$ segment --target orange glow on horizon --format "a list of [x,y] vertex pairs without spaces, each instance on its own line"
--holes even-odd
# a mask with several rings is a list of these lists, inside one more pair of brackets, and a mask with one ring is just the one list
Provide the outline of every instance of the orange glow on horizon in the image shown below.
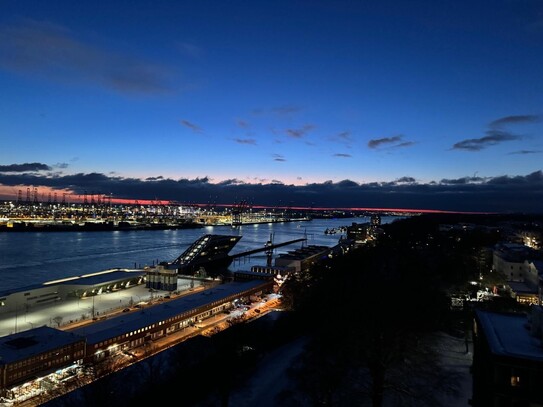
[[[339,211],[362,212],[390,212],[413,213],[425,213],[458,214],[491,214],[495,212],[459,211],[453,211],[430,209],[418,209],[396,208],[382,208],[360,207],[315,207],[293,206],[277,206],[255,205],[248,206],[253,209],[279,209],[283,210],[324,211]],[[240,204],[215,204],[212,206],[221,207],[238,207]],[[193,206],[202,207],[209,207],[209,204],[192,204]]]
[[[25,186],[13,187],[8,187],[0,185],[0,199],[16,202],[20,196],[22,202],[26,202],[28,197],[34,201],[34,192],[37,191],[37,201],[43,203],[53,202],[60,203],[64,200],[66,204],[84,204],[86,199],[87,204],[96,204],[133,205],[168,205],[189,206],[201,208],[214,207],[230,208],[241,207],[240,203],[227,204],[191,203],[186,203],[168,200],[156,199],[140,199],[116,198],[103,194],[77,194],[70,190],[58,190],[46,187],[42,187],[38,190],[33,187],[31,188]],[[260,205],[246,205],[245,208],[258,209],[270,209],[316,211],[339,211],[362,212],[386,212],[409,213],[474,214],[492,214],[496,212],[458,211],[431,209],[386,208],[356,207],[319,207]]]

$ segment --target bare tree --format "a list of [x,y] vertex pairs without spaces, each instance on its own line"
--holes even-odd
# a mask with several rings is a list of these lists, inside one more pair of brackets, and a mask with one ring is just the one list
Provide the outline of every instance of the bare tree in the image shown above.
[[63,320],[63,317],[61,316],[54,316],[56,317],[52,318],[52,321],[56,323],[58,328],[59,326],[60,328],[60,326]]
[[293,372],[298,383],[300,392],[317,404],[332,405],[370,405],[380,407],[387,401],[394,405],[439,406],[442,394],[454,394],[458,386],[453,373],[444,369],[438,356],[431,345],[433,334],[441,329],[440,322],[447,320],[449,302],[442,289],[443,285],[435,269],[440,268],[439,256],[427,251],[427,245],[421,243],[427,234],[413,238],[408,228],[403,239],[390,239],[383,244],[361,250],[313,267],[307,282],[290,286],[303,292],[292,290],[293,307],[299,315],[301,325],[305,324],[313,339],[312,344],[303,355]]

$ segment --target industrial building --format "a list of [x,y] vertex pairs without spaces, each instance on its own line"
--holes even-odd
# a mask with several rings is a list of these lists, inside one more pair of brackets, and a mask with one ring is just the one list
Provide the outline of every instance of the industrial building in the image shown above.
[[38,378],[63,369],[71,370],[76,365],[97,362],[121,352],[125,352],[141,346],[150,341],[172,334],[210,317],[233,307],[235,300],[247,301],[251,296],[269,293],[273,290],[274,281],[271,277],[265,280],[236,281],[220,285],[189,295],[180,297],[152,306],[145,307],[133,312],[120,314],[95,321],[82,327],[65,330],[42,326],[0,338],[0,397],[13,397],[18,387],[28,382],[29,387]]
[[75,333],[66,332],[46,326],[42,326],[31,330],[8,336],[0,337],[0,397],[13,397],[13,390],[9,389],[17,384],[34,379],[39,375],[41,376],[67,368],[82,361],[85,355],[85,338]]
[[23,287],[16,290],[8,290],[0,291],[0,314],[15,312],[27,311],[34,307],[39,307],[53,304],[58,302],[76,298],[83,298],[107,292],[119,290],[124,290],[145,283],[146,271],[141,269],[123,269],[117,268],[94,273],[71,277]]

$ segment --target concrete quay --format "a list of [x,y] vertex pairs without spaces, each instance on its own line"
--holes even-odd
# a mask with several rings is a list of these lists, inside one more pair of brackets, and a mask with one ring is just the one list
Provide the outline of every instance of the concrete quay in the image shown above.
[[24,331],[45,325],[51,327],[65,329],[90,322],[95,318],[105,318],[109,316],[116,315],[126,309],[134,310],[134,305],[139,304],[143,307],[159,302],[167,301],[166,296],[175,297],[191,294],[204,288],[204,282],[196,279],[191,280],[179,278],[177,294],[172,294],[166,291],[149,290],[144,284],[133,286],[129,288],[80,299],[69,299],[38,307],[33,307],[12,312],[0,314],[0,337]]

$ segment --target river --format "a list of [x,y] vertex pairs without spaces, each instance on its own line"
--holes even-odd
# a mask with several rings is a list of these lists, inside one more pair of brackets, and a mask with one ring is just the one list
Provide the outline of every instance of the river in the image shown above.
[[[0,233],[0,291],[13,289],[66,277],[77,276],[113,268],[138,268],[147,265],[153,265],[160,261],[171,261],[178,257],[192,243],[204,234],[241,235],[241,239],[229,254],[233,254],[261,247],[270,239],[276,244],[305,237],[307,241],[302,244],[310,245],[335,246],[342,234],[324,234],[325,230],[358,223],[370,222],[368,217],[352,218],[315,219],[307,221],[297,221],[281,223],[246,225],[234,228],[230,226],[211,226],[195,229],[73,232],[18,232]],[[231,272],[239,269],[249,270],[252,265],[266,265],[265,252],[254,254],[247,258],[236,259],[230,267]],[[301,242],[277,248],[273,256],[300,248]],[[399,217],[383,216],[381,222],[388,224]]]

